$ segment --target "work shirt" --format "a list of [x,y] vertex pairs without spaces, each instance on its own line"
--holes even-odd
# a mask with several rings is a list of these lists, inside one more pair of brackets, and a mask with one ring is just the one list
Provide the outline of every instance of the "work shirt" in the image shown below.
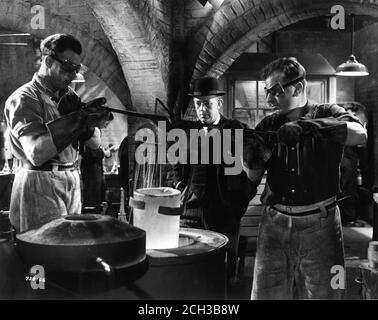
[[[305,205],[318,202],[334,196],[339,192],[340,163],[347,134],[347,128],[346,121],[359,122],[358,119],[337,105],[317,105],[309,101],[304,107],[293,109],[284,115],[276,113],[266,117],[256,126],[256,130],[267,131],[276,131],[284,124],[291,121],[329,118],[339,125],[332,126],[329,121],[323,124],[319,120],[317,125],[327,130],[327,138],[310,136],[306,137],[295,145],[289,146],[278,142],[273,138],[263,137],[265,142],[272,150],[272,155],[267,164],[267,182],[272,192],[267,199],[267,204],[301,205]],[[344,125],[340,125],[339,121],[344,122]]]
[[[4,111],[8,126],[10,129],[10,142],[13,155],[18,159],[27,161],[27,157],[19,140],[24,135],[37,136],[47,134],[48,130],[45,124],[62,116],[58,110],[58,97],[54,96],[54,93],[50,91],[39,76],[35,74],[32,80],[15,91],[6,101]],[[50,160],[49,163],[59,164],[73,164],[78,158],[78,150],[70,145]]]

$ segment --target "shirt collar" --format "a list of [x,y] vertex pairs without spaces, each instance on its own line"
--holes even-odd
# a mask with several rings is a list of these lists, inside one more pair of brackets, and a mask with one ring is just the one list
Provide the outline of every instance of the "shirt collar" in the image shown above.
[[49,89],[48,85],[45,80],[36,73],[35,73],[32,80],[39,88],[46,93],[51,96],[55,96],[54,92],[50,89]]
[[219,113],[218,116],[214,122],[213,125],[218,125],[220,121],[221,117]]
[[290,110],[286,113],[285,112],[284,116],[291,121],[293,121],[297,120],[302,117],[304,117],[307,113],[309,109],[309,103],[308,100],[304,106],[295,108]]
[[221,115],[219,113],[218,116],[214,122],[210,124],[203,125],[202,127],[206,132],[208,131],[208,127],[214,126],[219,124],[221,119]]
[[59,98],[60,97],[64,94],[60,92],[59,91],[59,97],[58,96],[57,98],[56,93],[51,90],[45,79],[40,76],[36,73],[33,76],[32,81],[44,92],[49,96],[51,97],[53,101],[59,101]]

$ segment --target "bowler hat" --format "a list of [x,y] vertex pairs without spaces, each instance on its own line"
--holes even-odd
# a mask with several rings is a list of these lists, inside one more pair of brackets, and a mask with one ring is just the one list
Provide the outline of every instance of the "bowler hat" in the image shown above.
[[219,89],[219,84],[217,79],[213,77],[205,77],[195,80],[194,85],[193,92],[188,95],[195,97],[196,97],[212,95],[220,96],[225,94],[225,92],[220,90]]

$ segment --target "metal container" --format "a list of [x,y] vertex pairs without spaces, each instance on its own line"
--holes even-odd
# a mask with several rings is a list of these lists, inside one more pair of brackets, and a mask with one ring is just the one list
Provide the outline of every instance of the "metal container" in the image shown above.
[[378,241],[370,241],[369,243],[368,254],[369,266],[372,268],[378,268]]
[[377,300],[378,298],[378,269],[370,267],[369,262],[362,262],[359,267],[360,273],[360,278],[356,279],[357,282],[361,284],[361,288],[360,292],[362,300]]
[[149,258],[149,268],[146,274],[134,283],[138,289],[139,295],[135,298],[144,299],[226,299],[226,264],[225,260],[228,238],[220,233],[204,230],[185,228],[181,228],[179,235],[179,247],[170,249],[147,250],[147,254]]
[[54,272],[89,272],[102,271],[109,272],[113,269],[125,268],[139,263],[145,259],[145,231],[108,216],[87,214],[83,215],[71,215],[56,219],[38,228],[16,235],[17,243],[17,248],[22,258],[27,265],[42,265],[46,270]]
[[15,233],[15,231],[14,229],[11,225],[9,217],[9,211],[0,211],[0,243],[8,241],[12,241]]

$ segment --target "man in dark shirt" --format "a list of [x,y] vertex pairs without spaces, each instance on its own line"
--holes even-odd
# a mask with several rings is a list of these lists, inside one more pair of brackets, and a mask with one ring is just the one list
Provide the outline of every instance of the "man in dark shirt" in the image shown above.
[[[273,139],[261,138],[267,147],[271,149],[272,154],[268,161],[258,157],[244,159],[244,169],[251,180],[258,182],[267,169],[267,182],[271,190],[262,217],[259,232],[251,299],[336,299],[342,297],[345,289],[344,258],[342,236],[339,211],[335,201],[339,188],[339,168],[344,146],[364,144],[367,138],[366,131],[356,118],[337,105],[319,105],[308,101],[306,93],[306,70],[295,58],[281,58],[269,64],[264,70],[263,75],[265,81],[267,102],[276,112],[262,120],[255,129],[263,131],[277,131],[277,137]],[[255,148],[252,144],[243,149]]]
[[[343,200],[339,203],[341,219],[343,226],[356,227],[364,225],[357,219],[362,215],[363,217],[365,198],[372,198],[369,190],[365,189],[362,185],[362,178],[360,170],[366,165],[364,161],[366,149],[366,145],[362,146],[345,147],[340,168],[340,182],[341,192],[339,198]],[[362,105],[356,102],[350,102],[342,105],[345,110],[358,118],[362,125],[366,128],[367,120],[366,108]],[[366,197],[362,196],[366,193]]]

